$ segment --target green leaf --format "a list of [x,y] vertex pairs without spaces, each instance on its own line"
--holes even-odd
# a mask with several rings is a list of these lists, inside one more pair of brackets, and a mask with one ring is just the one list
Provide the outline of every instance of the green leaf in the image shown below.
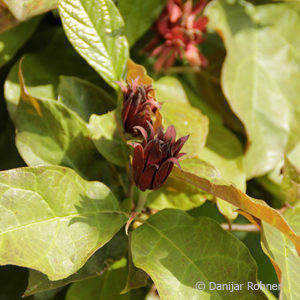
[[58,0],[22,0],[23,1],[15,0],[2,0],[5,2],[9,9],[17,19],[23,21],[32,17],[36,15],[44,13],[52,9],[56,8]]
[[16,125],[17,132],[16,137],[16,145],[21,156],[29,166],[48,165],[64,165],[72,168],[87,177],[92,168],[96,153],[95,148],[92,142],[89,138],[89,132],[85,124],[79,116],[62,104],[56,101],[43,99],[35,99],[37,104],[38,110],[35,109],[31,103],[21,101],[18,107]]
[[[221,229],[216,222],[206,217],[194,218],[182,211],[169,209],[158,212],[132,233],[132,254],[134,264],[148,273],[154,282],[161,299],[234,299],[238,298],[261,299],[267,299],[261,291],[253,291],[247,288],[248,282],[256,283],[256,275],[257,267],[247,248],[235,237]],[[222,284],[232,282],[244,285],[240,291],[214,290],[209,288],[209,282]],[[202,290],[196,288],[199,282],[203,282],[206,288]]]
[[[264,222],[263,221],[262,232],[262,245],[264,250],[268,256],[276,262],[279,267],[281,271],[281,295],[280,299],[287,300],[295,300],[299,299],[300,291],[299,283],[300,281],[300,259],[294,245],[292,243],[287,237],[270,225]],[[300,235],[300,207],[292,209],[288,209],[284,214],[286,219],[294,230]]]
[[[125,288],[121,291],[121,295],[129,292],[132,290],[140,288],[146,286],[149,277],[147,273],[145,273],[142,269],[136,268],[134,264],[133,265],[131,249],[129,247],[127,264],[128,270],[128,276]],[[129,244],[131,244],[131,235],[132,233],[130,231],[129,236]]]
[[85,80],[76,77],[66,76],[60,76],[60,81],[58,91],[58,100],[77,113],[84,121],[88,123],[91,114],[95,113],[100,115],[106,113],[114,108],[116,101],[101,88]]
[[74,282],[68,291],[66,296],[66,300],[84,300],[88,299],[99,300],[105,300],[109,299],[114,300],[124,300],[129,299],[133,300],[144,299],[143,294],[141,290],[131,292],[124,295],[119,295],[126,281],[127,274],[127,270],[123,267],[124,268],[113,269],[105,273],[101,277],[75,283]]
[[100,154],[104,157],[109,161],[117,165],[122,166],[126,165],[126,160],[124,151],[124,147],[127,147],[121,139],[118,128],[117,121],[121,126],[120,112],[119,110],[116,110],[100,116],[96,115],[92,115],[90,119],[89,126],[90,136]]
[[166,3],[166,0],[153,0],[149,1],[131,0],[118,0],[118,6],[123,17],[125,21],[125,33],[127,38],[130,45],[133,45],[148,29],[157,18],[160,14]]
[[26,22],[22,23],[6,32],[0,34],[0,67],[12,59],[16,53],[25,43],[33,33],[38,25],[41,19],[38,17]]
[[300,21],[299,14],[287,4],[270,4],[254,6],[250,3],[242,5],[238,3],[231,5],[224,0],[212,1],[205,11],[210,20],[210,27],[220,32],[223,37],[227,52],[227,56],[222,71],[222,88],[233,110],[242,121],[248,134],[249,148],[246,155],[245,164],[248,178],[263,174],[272,169],[282,158],[284,152],[292,149],[299,140],[300,108],[298,96],[300,92],[300,87],[298,83],[300,78],[300,53],[299,48],[300,38],[297,33],[300,29]]
[[162,187],[155,191],[150,192],[147,197],[147,207],[154,209],[161,210],[165,208],[176,208],[184,210],[189,210],[193,208],[201,206],[206,200],[209,196],[199,189],[190,184],[182,182],[182,181],[172,177],[169,177],[166,182]]
[[283,171],[283,176],[281,184],[281,189],[284,194],[285,194],[287,202],[293,205],[299,202],[300,198],[300,172],[298,168],[291,163],[287,157],[286,156]]
[[[22,70],[23,74],[29,94],[38,98],[57,99],[57,91],[59,83],[59,76],[63,74],[64,75],[81,76],[90,81],[98,85],[102,84],[99,75],[77,54],[68,41],[62,29],[60,28],[52,28],[44,33],[48,38],[46,47],[34,53],[26,54],[22,66]],[[15,120],[16,112],[20,97],[20,86],[18,78],[18,73],[19,61],[17,61],[10,71],[5,83],[5,98],[7,103],[7,107],[11,118]]]
[[13,264],[34,269],[46,274],[50,280],[58,280],[68,277],[82,267],[90,256],[99,248],[105,245],[125,223],[127,218],[119,209],[118,202],[109,189],[103,184],[99,182],[87,182],[80,177],[71,169],[55,166],[46,166],[35,168],[23,168],[0,172],[0,212],[1,216],[0,225],[1,246],[0,251],[0,264]]
[[[169,78],[160,79],[155,85],[159,96],[158,100],[163,102],[162,107],[160,111],[163,117],[163,124],[166,128],[171,125],[175,126],[177,133],[177,138],[187,135],[190,135],[189,139],[186,143],[183,149],[187,153],[186,157],[193,157],[198,155],[202,147],[204,146],[208,132],[208,118],[201,113],[199,109],[194,108],[188,103],[183,89],[179,81]],[[173,90],[171,89],[176,88],[170,94],[166,93],[166,89]]]
[[124,22],[118,10],[115,6],[112,0],[59,0],[59,10],[65,32],[74,47],[87,62],[105,79],[107,83],[117,89],[118,85],[112,81],[122,79],[125,72],[127,61],[129,57],[128,43],[124,34]]
[[70,283],[84,280],[103,275],[112,264],[126,255],[127,251],[127,247],[128,243],[125,235],[125,231],[121,229],[109,242],[92,255],[82,268],[74,274],[65,279],[54,281],[50,281],[47,276],[39,272],[34,270],[30,270],[29,275],[28,285],[24,295],[27,296],[40,292],[55,289],[66,285]]

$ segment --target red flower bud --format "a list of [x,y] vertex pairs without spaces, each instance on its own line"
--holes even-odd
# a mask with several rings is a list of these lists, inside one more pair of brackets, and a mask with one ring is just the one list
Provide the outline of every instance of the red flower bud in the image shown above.
[[135,129],[136,125],[146,129],[148,129],[148,123],[152,124],[151,116],[155,112],[158,107],[159,109],[159,103],[149,94],[153,89],[152,85],[138,85],[138,78],[133,81],[131,86],[128,82],[126,85],[124,83],[118,82],[122,90],[124,99],[123,106],[122,114],[122,118],[123,124],[125,131],[135,136],[139,135],[139,132]]
[[156,136],[154,136],[154,131],[150,123],[149,125],[150,133],[149,135],[144,128],[137,126],[139,127],[134,128],[140,131],[144,138],[143,144],[135,143],[133,144],[134,150],[132,165],[134,181],[137,186],[143,191],[147,189],[153,190],[157,189],[163,185],[172,170],[174,163],[180,167],[178,159],[186,153],[179,153],[189,136],[180,137],[176,142],[176,131],[174,126],[169,126],[165,133],[160,129],[158,131]]

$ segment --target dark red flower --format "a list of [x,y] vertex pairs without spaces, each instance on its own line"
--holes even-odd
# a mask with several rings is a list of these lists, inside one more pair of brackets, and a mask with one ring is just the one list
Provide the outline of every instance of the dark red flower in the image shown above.
[[169,126],[164,134],[160,127],[155,137],[155,134],[151,124],[149,124],[149,135],[144,128],[137,126],[136,129],[140,131],[144,139],[142,144],[138,143],[133,143],[134,151],[132,165],[134,181],[137,186],[143,191],[147,189],[154,190],[162,186],[168,177],[173,168],[174,163],[180,167],[178,159],[186,153],[179,153],[189,136],[180,137],[176,142],[176,131],[174,126]]
[[138,84],[138,78],[131,83],[133,84],[118,82],[122,90],[124,99],[123,104],[122,114],[122,118],[123,124],[125,131],[133,135],[136,136],[140,133],[135,129],[136,125],[146,129],[148,129],[148,123],[152,124],[151,116],[159,107],[159,103],[150,95],[153,90],[152,85],[148,85]]
[[195,66],[198,67],[207,65],[207,60],[196,46],[204,41],[203,36],[208,21],[207,17],[201,15],[202,12],[206,4],[206,0],[200,0],[193,6],[193,0],[188,0],[183,4],[181,0],[168,0],[166,8],[161,15],[155,25],[157,35],[144,50],[151,51],[151,56],[157,56],[157,60],[154,67],[157,72],[163,68],[167,69],[173,65],[177,57],[188,60],[191,66]]

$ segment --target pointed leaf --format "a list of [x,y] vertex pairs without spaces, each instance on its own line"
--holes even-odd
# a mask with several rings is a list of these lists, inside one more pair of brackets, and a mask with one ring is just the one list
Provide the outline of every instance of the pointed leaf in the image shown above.
[[59,11],[62,21],[64,29],[70,41],[74,47],[87,62],[105,79],[107,83],[116,88],[119,86],[113,80],[120,80],[124,75],[129,54],[128,43],[124,34],[124,22],[118,10],[112,0],[59,0]]

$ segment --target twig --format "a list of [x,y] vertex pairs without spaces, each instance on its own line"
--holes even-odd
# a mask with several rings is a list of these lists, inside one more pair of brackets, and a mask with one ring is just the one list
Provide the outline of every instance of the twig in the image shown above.
[[224,223],[220,225],[224,230],[232,231],[243,232],[257,232],[259,231],[258,227],[253,224],[231,224],[231,230],[230,229],[230,227],[228,223]]

